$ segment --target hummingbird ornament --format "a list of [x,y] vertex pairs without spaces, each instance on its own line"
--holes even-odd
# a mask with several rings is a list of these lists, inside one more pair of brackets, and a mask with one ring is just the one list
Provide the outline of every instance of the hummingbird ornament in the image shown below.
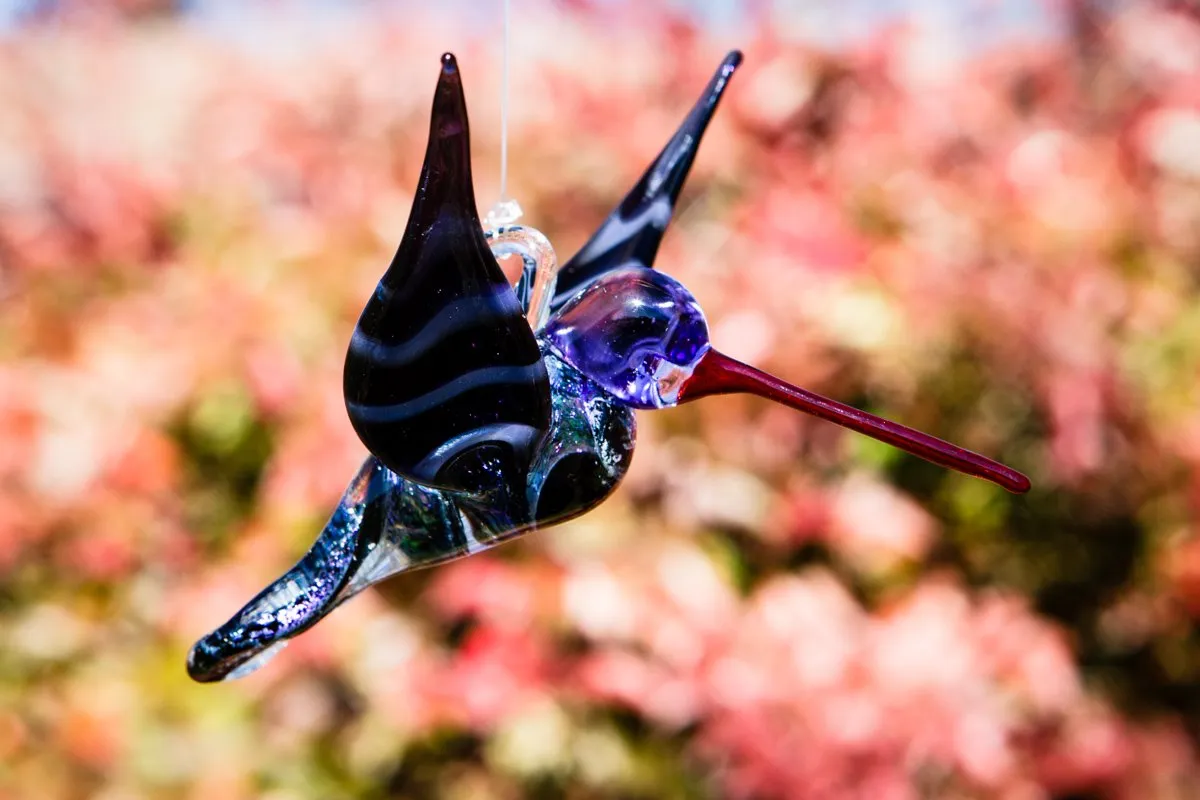
[[[724,59],[694,107],[645,174],[579,252],[558,270],[550,244],[534,229],[504,224],[485,232],[476,211],[471,173],[467,113],[459,68],[452,54],[443,55],[423,168],[406,230],[394,258],[365,307],[350,342],[344,369],[344,393],[351,424],[370,453],[311,549],[302,559],[225,623],[193,645],[187,664],[191,678],[206,683],[244,676],[359,591],[398,573],[461,558],[589,511],[612,493],[630,466],[635,440],[635,409],[667,408],[715,394],[756,394],[868,435],[942,466],[994,482],[1014,493],[1030,489],[1027,477],[981,455],[804,390],[720,353],[711,346],[704,312],[684,285],[651,267],[701,138],[742,56],[734,51]],[[518,255],[524,267],[516,288],[505,278],[497,257]]]

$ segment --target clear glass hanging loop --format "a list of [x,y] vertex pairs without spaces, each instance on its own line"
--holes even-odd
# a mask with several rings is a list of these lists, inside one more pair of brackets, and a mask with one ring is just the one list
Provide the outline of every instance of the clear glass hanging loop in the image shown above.
[[518,256],[522,262],[521,274],[516,282],[516,292],[530,326],[534,332],[540,331],[546,323],[557,280],[558,264],[554,248],[546,237],[535,228],[518,225],[501,225],[484,231],[492,252],[498,260],[512,256]]

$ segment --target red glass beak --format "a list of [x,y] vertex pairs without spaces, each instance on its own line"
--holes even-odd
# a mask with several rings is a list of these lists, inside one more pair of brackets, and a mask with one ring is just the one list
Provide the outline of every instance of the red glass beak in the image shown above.
[[680,390],[678,403],[683,403],[711,395],[745,393],[756,395],[813,415],[884,442],[932,463],[992,482],[1013,493],[1026,493],[1031,487],[1029,479],[1021,473],[995,461],[937,438],[786,383],[765,372],[710,349],[697,364],[692,374]]

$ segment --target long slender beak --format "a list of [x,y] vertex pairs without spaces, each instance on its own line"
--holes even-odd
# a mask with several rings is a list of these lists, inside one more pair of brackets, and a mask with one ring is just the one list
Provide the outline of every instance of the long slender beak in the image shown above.
[[932,463],[992,482],[1011,492],[1021,494],[1029,491],[1031,483],[1025,475],[998,462],[940,439],[789,384],[765,372],[710,349],[697,364],[693,373],[680,390],[679,402],[684,403],[710,395],[745,393],[756,395],[813,415],[884,442]]

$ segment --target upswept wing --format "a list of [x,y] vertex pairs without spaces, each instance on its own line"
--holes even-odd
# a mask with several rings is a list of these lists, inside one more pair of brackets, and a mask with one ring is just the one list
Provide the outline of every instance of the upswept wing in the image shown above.
[[734,72],[743,60],[740,51],[732,51],[724,59],[714,74],[704,92],[670,140],[632,189],[578,253],[561,268],[550,310],[557,311],[578,291],[600,275],[633,262],[643,266],[652,266],[663,236],[672,216],[677,199],[690,171],[702,137]]
[[408,225],[393,261],[364,310],[354,332],[344,369],[344,392],[351,423],[368,449],[396,474],[442,488],[479,490],[500,458],[506,471],[528,465],[532,447],[547,429],[550,421],[550,385],[535,338],[513,291],[487,244],[476,209],[471,175],[468,123],[460,73],[452,55],[445,55],[434,100],[428,149]]

